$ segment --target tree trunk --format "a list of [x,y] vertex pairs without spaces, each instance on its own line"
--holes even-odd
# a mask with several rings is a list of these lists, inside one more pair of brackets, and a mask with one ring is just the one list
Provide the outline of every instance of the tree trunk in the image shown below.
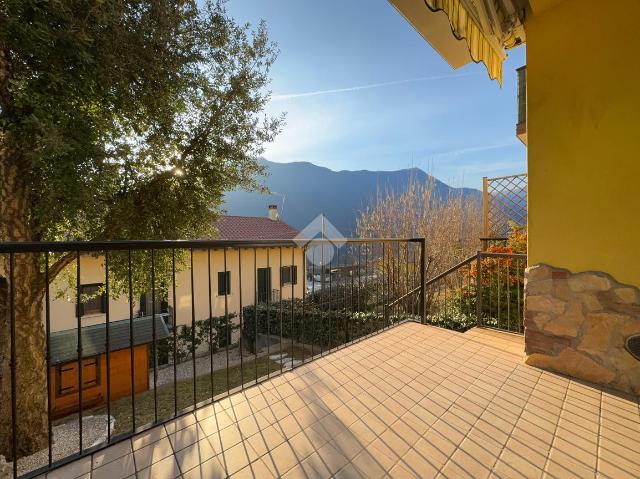
[[[0,258],[0,398],[0,454],[11,460],[32,454],[48,446],[46,348],[42,312],[44,289],[43,275],[40,270],[40,254],[15,254],[13,275],[10,275],[9,254]],[[34,239],[29,219],[29,197],[27,181],[22,171],[18,153],[7,146],[0,131],[0,241],[24,241]],[[10,360],[11,356],[11,307],[12,303],[15,321],[16,381],[15,385],[17,410],[15,434],[17,438],[17,446],[14,452],[12,445],[12,384]],[[10,278],[13,277],[13,303],[10,293]]]

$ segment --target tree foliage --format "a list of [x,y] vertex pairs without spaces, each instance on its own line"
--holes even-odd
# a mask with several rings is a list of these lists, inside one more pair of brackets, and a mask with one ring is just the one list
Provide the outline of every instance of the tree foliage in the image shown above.
[[[258,188],[256,176],[264,172],[258,161],[265,144],[276,136],[284,119],[263,114],[269,98],[269,72],[277,53],[263,22],[254,28],[238,24],[226,13],[224,1],[112,0],[3,0],[0,4],[0,241],[155,239],[179,239],[210,236],[225,191],[236,188]],[[44,446],[46,437],[46,380],[42,310],[45,281],[42,256],[16,254],[14,272],[18,385],[18,450],[11,450],[9,400],[0,405],[0,451],[9,457],[27,455]],[[158,288],[168,283],[162,273],[170,270],[174,258],[168,253],[133,252],[131,271],[136,294],[148,290],[150,263],[156,261]],[[8,257],[0,257],[0,352],[9,350]],[[109,257],[113,291],[127,294],[128,254],[115,253]],[[51,254],[49,281],[63,272],[73,272],[74,254]],[[8,354],[0,354],[0,381],[4,398],[10,389]],[[189,257],[178,254],[179,266]]]
[[[247,26],[236,25],[228,16],[222,3],[207,3],[201,8],[193,1],[168,2],[164,0],[91,2],[63,0],[52,2],[8,0],[0,10],[0,128],[3,150],[13,152],[13,160],[21,164],[29,196],[29,232],[32,240],[183,238],[208,234],[223,192],[236,187],[256,187],[255,175],[262,172],[256,160],[279,128],[281,119],[265,117],[262,112],[268,99],[268,73],[277,51],[269,40],[263,23],[252,33]],[[1,237],[12,240],[7,218],[1,217]],[[3,154],[0,161],[11,161]]]

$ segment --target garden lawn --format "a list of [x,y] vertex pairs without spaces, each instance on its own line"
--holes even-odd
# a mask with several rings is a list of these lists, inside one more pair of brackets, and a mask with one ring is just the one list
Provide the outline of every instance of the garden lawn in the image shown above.
[[[174,416],[176,396],[178,412],[194,405],[194,396],[193,377],[175,382],[175,389],[173,383],[161,386],[156,389],[157,417],[155,413],[153,389],[135,395],[135,418],[136,428],[158,421],[168,420]],[[241,365],[228,368],[228,379],[226,368],[217,370],[210,374],[201,375],[196,377],[196,403],[202,402],[241,385],[244,379],[244,384],[255,383],[256,373],[256,366],[253,360],[245,362],[243,370],[244,378],[241,373]],[[115,428],[111,434],[115,435],[132,431],[132,405],[131,396],[111,402],[110,410],[111,416],[115,418]],[[259,378],[273,372],[280,372],[281,364],[266,357],[262,357],[257,359],[257,377]],[[107,410],[105,406],[85,412],[85,416],[100,414],[106,414]]]

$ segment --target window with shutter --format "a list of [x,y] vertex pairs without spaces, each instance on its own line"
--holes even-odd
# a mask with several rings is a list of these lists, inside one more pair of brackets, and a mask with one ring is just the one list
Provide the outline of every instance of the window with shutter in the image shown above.
[[288,284],[297,284],[297,266],[293,265],[291,266],[283,266],[280,271],[281,285]]
[[230,270],[225,272],[218,272],[218,296],[222,296],[231,294],[231,285]]
[[103,285],[99,282],[94,284],[86,284],[80,286],[81,303],[77,312],[82,316],[87,315],[100,314],[106,312],[106,295],[101,290]]

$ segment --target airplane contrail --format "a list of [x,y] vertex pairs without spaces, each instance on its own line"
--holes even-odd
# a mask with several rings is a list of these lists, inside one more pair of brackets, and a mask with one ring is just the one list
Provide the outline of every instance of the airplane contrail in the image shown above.
[[480,75],[480,73],[464,73],[460,74],[454,74],[431,76],[384,82],[341,88],[314,91],[298,93],[273,95],[271,98],[272,101],[278,101],[331,94],[356,91],[383,87],[418,82],[468,77]]

